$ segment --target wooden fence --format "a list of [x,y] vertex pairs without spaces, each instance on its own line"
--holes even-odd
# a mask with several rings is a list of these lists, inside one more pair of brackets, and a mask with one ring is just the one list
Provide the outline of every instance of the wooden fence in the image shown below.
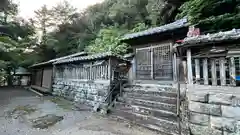
[[87,63],[75,65],[71,64],[60,66],[58,66],[56,67],[55,78],[62,78],[71,79],[88,80],[107,80],[109,79],[109,75],[108,69],[109,71],[109,65],[104,62],[93,63],[91,62],[92,63]]
[[215,57],[211,58],[205,57],[197,57],[191,56],[191,55],[188,51],[187,56],[188,76],[188,80],[189,84],[211,85],[216,86],[218,85],[223,86],[229,85],[234,86],[236,86],[236,79],[239,74],[240,76],[240,58],[238,57]]

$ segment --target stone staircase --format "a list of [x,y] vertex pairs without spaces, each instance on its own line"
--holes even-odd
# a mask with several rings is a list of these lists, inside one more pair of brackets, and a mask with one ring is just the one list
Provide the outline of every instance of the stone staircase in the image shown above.
[[156,85],[150,84],[148,85],[133,85],[124,87],[123,92],[123,96],[118,98],[113,109],[110,117],[123,120],[131,122],[139,125],[159,132],[163,135],[179,135],[179,128],[177,112],[177,91],[170,85]]

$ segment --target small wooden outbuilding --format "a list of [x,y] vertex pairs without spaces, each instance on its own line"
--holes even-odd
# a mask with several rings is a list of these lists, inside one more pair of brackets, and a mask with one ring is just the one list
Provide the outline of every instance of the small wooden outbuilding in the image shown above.
[[80,52],[78,53],[77,53],[70,55],[54,59],[44,62],[35,64],[29,67],[31,70],[31,88],[41,91],[41,92],[50,93],[52,92],[52,81],[53,67],[53,63],[60,60],[70,58],[81,56],[88,55],[84,52]]
[[61,60],[54,63],[54,71],[53,94],[55,95],[62,96],[71,100],[73,100],[78,103],[83,103],[92,106],[99,106],[104,105],[108,106],[117,95],[121,93],[121,84],[123,83],[126,74],[130,65],[128,61],[117,55],[110,53],[100,53],[102,54],[97,54],[66,59]]

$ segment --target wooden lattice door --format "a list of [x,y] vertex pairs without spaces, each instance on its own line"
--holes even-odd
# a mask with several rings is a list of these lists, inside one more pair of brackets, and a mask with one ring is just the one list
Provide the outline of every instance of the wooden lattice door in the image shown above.
[[155,46],[144,48],[142,48],[136,49],[136,75],[137,79],[144,80],[153,80],[151,79],[158,80],[172,80],[173,73],[172,64],[172,57],[171,48],[170,44],[164,44],[166,45]]
[[144,79],[147,80],[151,79],[151,48],[141,48],[136,50],[136,75],[137,79],[144,80]]

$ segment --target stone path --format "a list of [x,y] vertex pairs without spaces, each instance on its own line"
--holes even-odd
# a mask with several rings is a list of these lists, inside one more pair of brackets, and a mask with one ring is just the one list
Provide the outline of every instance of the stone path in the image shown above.
[[71,102],[65,100],[60,98],[49,97],[39,97],[33,93],[29,91],[23,89],[15,88],[0,88],[0,135],[65,135],[128,135],[156,135],[157,133],[126,123],[111,120],[111,119],[97,115],[89,111],[89,109],[83,106],[79,108],[74,107]]

